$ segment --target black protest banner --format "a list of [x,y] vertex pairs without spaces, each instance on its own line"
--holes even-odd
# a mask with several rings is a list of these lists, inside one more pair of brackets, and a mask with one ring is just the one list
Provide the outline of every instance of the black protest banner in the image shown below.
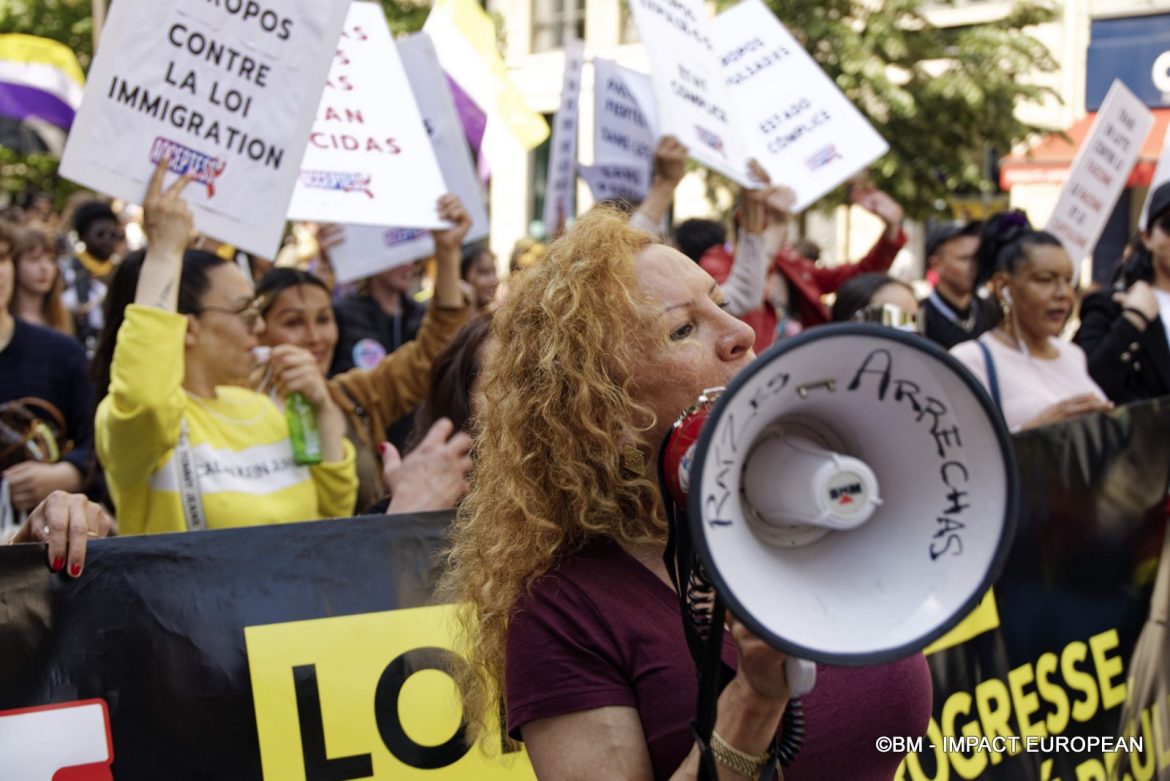
[[[41,545],[0,548],[0,744],[23,727],[6,712],[47,704],[76,705],[99,700],[108,708],[114,779],[303,779],[315,781],[369,778],[533,778],[523,754],[493,761],[466,747],[461,740],[460,712],[450,670],[451,606],[434,604],[437,560],[451,513],[428,513],[411,516],[375,517],[219,531],[110,539],[91,543],[83,576],[75,582],[48,572]],[[21,775],[29,768],[45,768],[75,736],[43,734],[20,755],[0,754],[0,779],[50,778],[61,764],[48,768],[47,776]]]
[[[0,748],[0,775],[4,779],[110,779],[217,779],[267,779],[319,781],[373,778],[532,779],[532,771],[522,753],[491,760],[462,744],[459,700],[447,670],[460,663],[451,646],[453,606],[435,603],[434,590],[449,513],[434,513],[95,541],[77,582],[49,573],[41,546],[0,547]],[[1014,552],[992,594],[966,621],[928,651],[935,687],[935,711],[926,737],[904,736],[890,750],[912,751],[898,772],[902,779],[1103,779],[1120,754],[1104,752],[1101,741],[1116,739],[1133,645],[1145,619],[1163,526],[1170,461],[1170,400],[1159,400],[1020,434],[1015,439],[1025,501]],[[1152,772],[1169,754],[1166,726],[1144,715],[1131,767]],[[66,762],[89,763],[89,774],[53,774]]]
[[1017,434],[1014,438],[1021,478],[1023,504],[1018,534],[1004,571],[989,598],[928,655],[934,682],[935,705],[928,735],[900,746],[911,751],[898,774],[899,779],[1034,779],[1038,781],[1104,781],[1113,765],[1129,751],[1138,768],[1169,760],[1170,737],[1147,722],[1140,746],[1118,740],[1131,653],[1145,619],[1166,521],[1167,483],[1170,472],[1170,397]]

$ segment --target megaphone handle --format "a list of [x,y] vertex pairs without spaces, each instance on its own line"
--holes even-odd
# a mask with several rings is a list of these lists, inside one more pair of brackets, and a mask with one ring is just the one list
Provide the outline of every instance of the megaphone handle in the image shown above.
[[790,697],[782,719],[781,732],[774,744],[773,755],[783,767],[787,767],[791,765],[803,747],[805,735],[805,722],[801,697],[811,691],[815,684],[816,672],[815,662],[792,656],[786,658],[785,671]]
[[816,676],[816,667],[814,662],[789,655],[786,660],[785,669],[790,698],[797,698],[803,696],[812,690],[815,684]]

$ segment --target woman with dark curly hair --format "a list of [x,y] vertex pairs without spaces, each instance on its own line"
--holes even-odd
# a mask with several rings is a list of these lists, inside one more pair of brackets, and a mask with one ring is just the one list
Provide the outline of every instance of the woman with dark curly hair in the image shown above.
[[[582,218],[551,246],[545,261],[522,274],[493,319],[478,399],[472,488],[458,510],[446,586],[463,605],[464,652],[471,663],[458,672],[472,735],[488,737],[503,695],[509,735],[524,742],[539,779],[695,779],[700,758],[690,726],[697,700],[697,674],[685,640],[679,604],[663,560],[668,526],[653,467],[665,432],[705,388],[724,385],[753,359],[753,329],[724,311],[722,291],[709,275],[683,254],[628,226],[625,216],[598,208]],[[892,779],[901,758],[874,750],[876,736],[923,734],[929,717],[932,687],[923,657],[919,655],[874,668],[821,668],[816,688],[803,700],[810,738],[786,778]],[[720,779],[746,778],[734,767],[762,769],[789,698],[783,656],[729,616],[723,659],[737,671],[720,696],[713,743]]]

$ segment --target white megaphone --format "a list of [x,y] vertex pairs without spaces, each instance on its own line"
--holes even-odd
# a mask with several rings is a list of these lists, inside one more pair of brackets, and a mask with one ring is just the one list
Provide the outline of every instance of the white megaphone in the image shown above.
[[773,346],[716,395],[709,393],[678,422],[663,451],[662,476],[676,505],[687,510],[691,546],[721,600],[753,633],[794,657],[830,664],[855,666],[885,663],[924,649],[972,610],[995,580],[1005,560],[1014,534],[1018,502],[1018,480],[1010,437],[1000,415],[978,381],[944,350],[916,335],[873,325],[843,324],[815,328]]

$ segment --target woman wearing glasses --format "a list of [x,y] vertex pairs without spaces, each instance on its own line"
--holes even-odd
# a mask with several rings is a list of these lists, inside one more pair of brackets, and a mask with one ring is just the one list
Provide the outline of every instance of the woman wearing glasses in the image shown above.
[[309,467],[294,465],[287,421],[271,398],[245,388],[263,324],[253,304],[252,283],[238,267],[207,252],[186,250],[193,219],[181,193],[189,178],[185,176],[164,190],[165,160],[151,178],[145,203],[145,226],[149,242],[145,255],[132,255],[119,268],[110,293],[107,323],[95,361],[100,401],[96,418],[96,442],[123,533],[148,533],[271,523],[351,515],[357,490],[353,448],[344,438],[344,421],[310,352],[289,347],[274,361],[273,378],[279,396],[301,392],[316,414],[322,453],[321,463]]

